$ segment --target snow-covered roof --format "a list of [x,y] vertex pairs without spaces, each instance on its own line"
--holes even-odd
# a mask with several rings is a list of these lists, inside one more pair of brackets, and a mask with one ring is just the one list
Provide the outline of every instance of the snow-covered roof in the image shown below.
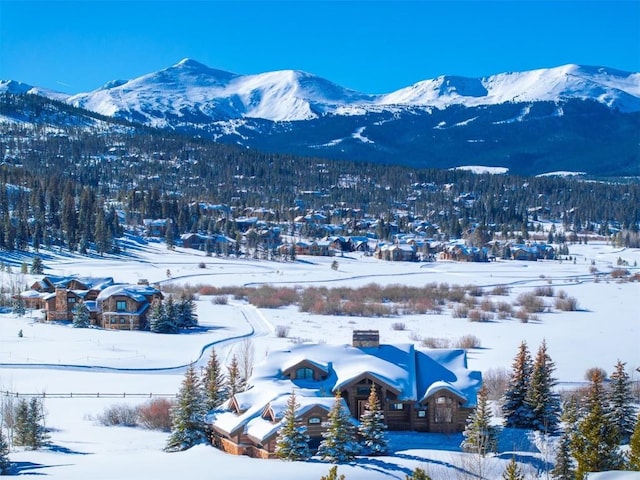
[[96,300],[100,302],[115,295],[121,295],[129,297],[138,302],[145,301],[147,297],[155,294],[159,292],[156,288],[146,285],[121,284],[117,284],[108,287],[101,291]]
[[[239,393],[225,405],[225,409],[210,413],[208,420],[215,428],[230,434],[237,434],[240,430],[256,439],[261,441],[277,430],[291,392],[295,392],[298,408],[296,412],[297,417],[316,405],[329,410],[335,401],[334,394],[350,384],[367,376],[385,385],[397,394],[399,400],[421,402],[444,389],[460,398],[466,408],[476,405],[476,394],[481,384],[481,372],[467,369],[466,352],[462,350],[416,349],[413,344],[381,345],[373,347],[355,347],[348,345],[300,344],[286,350],[272,351],[265,361],[255,367],[253,375],[248,380],[249,389]],[[283,373],[300,364],[310,365],[325,373],[320,380],[287,378]],[[239,412],[228,411],[233,406],[237,406]]]

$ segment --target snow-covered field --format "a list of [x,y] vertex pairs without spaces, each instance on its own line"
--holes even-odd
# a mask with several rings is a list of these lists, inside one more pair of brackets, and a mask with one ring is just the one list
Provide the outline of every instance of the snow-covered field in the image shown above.
[[[163,453],[167,434],[140,429],[98,426],[94,420],[105,408],[120,403],[140,404],[149,399],[138,397],[104,398],[110,394],[176,394],[186,365],[194,361],[204,365],[211,345],[223,360],[228,360],[244,338],[251,338],[258,362],[270,351],[289,345],[292,339],[332,343],[350,343],[352,329],[379,329],[382,343],[405,343],[428,337],[446,338],[452,342],[469,333],[480,338],[481,348],[469,350],[469,368],[483,371],[510,366],[520,341],[526,340],[533,353],[544,338],[557,368],[555,373],[563,389],[583,381],[585,370],[596,365],[610,372],[618,359],[626,362],[629,373],[637,380],[640,363],[640,284],[601,279],[596,284],[591,266],[604,273],[614,268],[619,257],[633,265],[640,261],[640,250],[620,250],[604,244],[571,245],[572,261],[519,262],[503,261],[481,264],[444,262],[426,263],[389,263],[356,254],[333,258],[299,257],[297,262],[282,263],[205,257],[201,252],[178,249],[170,253],[161,243],[127,249],[127,255],[119,258],[89,258],[42,253],[46,274],[112,277],[118,282],[148,281],[222,286],[271,284],[286,285],[362,286],[371,283],[422,286],[431,282],[490,287],[509,285],[511,299],[538,286],[550,286],[578,299],[580,311],[540,313],[537,320],[526,324],[514,319],[480,323],[452,317],[450,312],[392,318],[329,317],[300,313],[294,306],[274,310],[260,309],[232,300],[226,305],[215,305],[210,298],[201,297],[197,303],[200,331],[175,336],[138,332],[117,332],[38,323],[36,311],[18,319],[11,313],[0,314],[0,390],[7,391],[46,394],[47,427],[51,428],[52,448],[40,451],[14,451],[10,456],[24,479],[45,476],[58,479],[171,479],[186,475],[190,479],[243,479],[254,478],[319,479],[331,466],[316,459],[305,463],[260,460],[227,455],[205,444],[181,453]],[[391,434],[392,456],[359,459],[338,469],[349,480],[402,479],[416,467],[423,467],[433,478],[463,478],[467,461],[459,449],[461,435]],[[542,454],[524,438],[504,438],[501,453],[488,462],[497,479],[515,451],[530,479],[542,463]],[[4,284],[31,284],[35,276],[1,272],[0,279]],[[102,398],[48,398],[57,393],[102,393]],[[30,258],[0,258],[6,264],[13,262],[12,271],[19,271],[19,264]],[[278,338],[275,331],[280,324],[289,328],[289,338]],[[391,327],[396,321],[406,324],[403,331]],[[338,261],[338,270],[331,269],[332,260]]]

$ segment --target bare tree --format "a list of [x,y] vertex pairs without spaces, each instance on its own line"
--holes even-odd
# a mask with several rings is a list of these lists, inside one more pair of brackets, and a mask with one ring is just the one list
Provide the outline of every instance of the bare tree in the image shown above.
[[248,379],[252,373],[255,360],[255,349],[252,340],[249,338],[245,338],[239,346],[238,359],[240,370],[240,374],[242,381],[242,383],[246,385]]

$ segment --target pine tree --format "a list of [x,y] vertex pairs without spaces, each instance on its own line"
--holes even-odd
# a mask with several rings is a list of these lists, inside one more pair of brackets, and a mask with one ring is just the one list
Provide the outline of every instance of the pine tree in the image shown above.
[[557,381],[551,376],[556,367],[547,352],[546,341],[543,341],[538,350],[531,374],[531,379],[527,394],[526,402],[531,410],[532,415],[531,422],[531,428],[547,434],[555,434],[558,429],[560,413],[560,397],[554,390]]
[[236,356],[234,355],[229,366],[227,368],[228,372],[227,379],[227,391],[230,398],[236,395],[236,393],[240,392],[244,390],[244,386],[240,372],[238,360]]
[[522,341],[520,345],[518,353],[514,360],[508,388],[505,392],[502,409],[503,416],[505,420],[505,426],[516,428],[529,428],[531,424],[532,412],[530,406],[526,401],[529,384],[531,379],[532,367],[532,360],[526,342]]
[[473,413],[468,417],[465,429],[463,433],[464,439],[461,445],[464,451],[477,454],[484,458],[487,454],[497,451],[497,446],[498,428],[491,424],[492,416],[488,401],[486,388],[484,386],[478,391],[477,405]]
[[1,427],[0,428],[0,475],[8,475],[10,471],[12,465],[9,458],[9,446],[6,440]]
[[431,480],[431,478],[429,477],[424,469],[417,467],[413,470],[413,471],[411,475],[407,475],[405,476],[405,480]]
[[296,402],[295,394],[292,392],[287,402],[287,407],[282,421],[282,425],[277,436],[275,454],[280,458],[284,460],[297,461],[305,461],[311,457],[308,443],[310,438],[306,432],[306,427],[298,424],[296,420],[296,410],[300,407]]
[[192,328],[198,325],[197,316],[195,312],[196,308],[194,301],[194,295],[183,292],[180,297],[180,300],[176,306],[176,323],[179,328]]
[[520,468],[515,460],[515,457],[512,457],[504,472],[503,473],[502,478],[505,480],[524,480],[524,476]]
[[13,444],[19,446],[27,446],[29,443],[29,405],[26,399],[21,398],[18,402],[15,408],[15,420],[13,432]]
[[633,405],[633,397],[630,378],[625,369],[626,363],[618,361],[615,367],[615,371],[610,376],[611,382],[609,388],[610,417],[612,422],[618,430],[619,439],[622,444],[627,443],[633,431],[635,423],[635,409]]
[[606,406],[606,396],[603,384],[604,379],[599,371],[595,371],[592,377],[586,402],[586,415],[579,421],[574,433],[571,438],[571,452],[577,463],[576,474],[576,480],[582,480],[588,472],[595,472],[618,469],[622,464],[618,449],[618,443],[617,428],[610,422]]
[[339,463],[351,461],[359,451],[359,446],[355,439],[356,437],[356,429],[353,424],[349,411],[344,406],[341,394],[338,390],[335,397],[335,402],[329,414],[328,421],[323,423],[323,427],[327,429],[322,435],[323,439],[320,443],[317,454],[324,460],[328,460],[334,463]]
[[[170,313],[161,299],[157,298],[152,303],[150,313],[150,330],[155,333],[173,334],[178,332],[174,319],[169,316],[171,312]],[[171,310],[173,310],[173,304],[171,301]]]
[[576,396],[571,396],[563,405],[561,419],[564,426],[564,430],[557,444],[554,468],[551,471],[551,477],[556,480],[573,480],[575,477],[575,463],[571,455],[571,439],[576,430],[576,426],[578,421],[578,408]]
[[44,268],[42,260],[40,256],[34,256],[32,260],[32,263],[30,269],[30,273],[35,275],[39,275],[43,274]]
[[338,477],[337,466],[332,466],[329,471],[329,472],[326,476],[322,476],[319,480],[345,480],[345,476],[346,475],[342,474]]
[[90,320],[89,309],[83,301],[80,301],[76,306],[73,313],[73,320],[72,325],[76,328],[88,328],[90,325]]
[[171,412],[172,420],[171,434],[165,448],[166,451],[182,451],[206,440],[204,417],[206,413],[205,404],[199,379],[198,380],[193,363],[187,369],[175,404]]
[[203,373],[203,380],[202,380],[204,392],[206,410],[209,411],[217,408],[225,401],[226,397],[224,378],[215,350],[212,348],[208,362]]
[[628,455],[628,462],[627,469],[633,471],[640,471],[640,413],[636,420],[635,427],[630,439]]
[[359,433],[361,437],[364,448],[368,455],[381,455],[387,453],[388,441],[386,437],[386,426],[384,422],[384,415],[380,405],[375,386],[376,385],[372,384],[365,410],[360,419]]
[[15,299],[13,303],[13,313],[17,316],[21,317],[25,315],[26,311],[25,304],[23,297],[19,294],[18,294]]

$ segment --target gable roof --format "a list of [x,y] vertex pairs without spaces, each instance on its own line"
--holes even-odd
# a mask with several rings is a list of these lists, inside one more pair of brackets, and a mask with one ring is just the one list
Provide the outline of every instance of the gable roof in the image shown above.
[[150,296],[159,293],[159,290],[151,286],[147,285],[119,284],[112,285],[102,290],[96,299],[99,302],[115,295],[120,295],[129,297],[138,302],[146,301],[148,296]]

